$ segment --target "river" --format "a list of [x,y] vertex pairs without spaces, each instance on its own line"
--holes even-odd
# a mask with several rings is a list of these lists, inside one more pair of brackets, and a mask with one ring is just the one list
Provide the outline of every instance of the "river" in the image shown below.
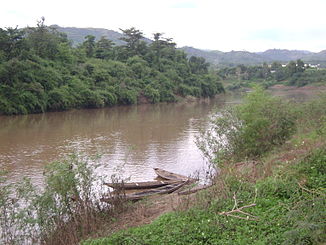
[[78,110],[19,116],[0,116],[0,168],[8,171],[10,182],[16,182],[25,177],[30,177],[35,184],[42,185],[44,167],[47,163],[61,159],[72,153],[77,153],[92,156],[99,155],[100,170],[104,175],[119,174],[123,178],[132,181],[151,180],[155,178],[154,167],[158,167],[186,175],[197,173],[204,174],[206,168],[206,162],[195,143],[195,138],[199,131],[207,125],[207,117],[217,108],[221,107],[226,103],[239,103],[239,97],[221,96],[219,98],[188,103],[156,104],[148,104],[98,109]]
[[[122,106],[100,109],[78,110],[19,116],[0,116],[0,169],[7,169],[10,182],[16,182],[25,177],[30,177],[35,184],[42,186],[44,166],[50,162],[62,159],[73,152],[89,156],[99,155],[100,174],[109,176],[116,173],[129,181],[138,181],[151,180],[156,177],[152,168],[157,167],[185,175],[199,174],[203,178],[208,167],[206,162],[195,143],[195,139],[201,129],[207,127],[207,117],[226,104],[239,103],[241,99],[239,95],[229,96],[220,95],[218,98],[187,103],[155,104],[147,104],[131,106]],[[286,91],[282,90],[273,90],[274,94],[284,97],[296,97],[305,100],[306,95],[299,91]]]

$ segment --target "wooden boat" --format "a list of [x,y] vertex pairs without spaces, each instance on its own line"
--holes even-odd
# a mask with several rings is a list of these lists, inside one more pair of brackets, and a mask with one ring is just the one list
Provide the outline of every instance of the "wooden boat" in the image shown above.
[[176,180],[166,180],[162,181],[155,181],[139,182],[123,183],[125,182],[113,183],[104,183],[104,185],[106,185],[114,189],[123,189],[127,190],[138,189],[148,189],[155,188],[171,184],[176,183]]
[[188,181],[187,180],[195,181],[195,179],[189,178],[185,176],[174,173],[158,168],[154,168],[154,170],[157,175],[163,179],[170,180]]
[[112,203],[116,200],[125,200],[134,201],[142,199],[146,197],[147,197],[160,194],[166,194],[171,193],[179,189],[183,186],[189,182],[187,181],[184,181],[180,182],[175,182],[175,183],[148,190],[143,191],[130,194],[122,195],[115,195],[108,197],[101,198],[101,201],[105,202]]

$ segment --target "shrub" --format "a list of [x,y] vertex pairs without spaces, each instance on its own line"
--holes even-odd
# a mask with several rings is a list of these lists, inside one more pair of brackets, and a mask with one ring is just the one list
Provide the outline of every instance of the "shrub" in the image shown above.
[[300,108],[299,109],[300,114],[299,119],[299,126],[300,124],[299,130],[305,132],[309,131],[314,130],[320,135],[325,135],[326,133],[326,93],[321,93],[318,97],[306,103],[302,104]]
[[262,88],[258,87],[247,96],[242,104],[231,108],[227,108],[218,114],[212,121],[210,129],[202,134],[198,142],[205,155],[211,158],[231,157],[236,160],[240,160],[244,158],[255,158],[261,156],[275,147],[284,143],[295,131],[295,113],[288,104],[279,98],[273,97],[265,92]]
[[95,189],[94,183],[99,180],[94,171],[97,166],[84,158],[76,156],[71,157],[61,161],[51,163],[46,167],[45,176],[44,190],[41,191],[32,185],[29,179],[25,179],[16,185],[8,184],[0,174],[0,243],[9,244],[77,244],[80,239],[97,230],[110,217],[109,212],[111,207],[100,202],[98,198],[101,194],[99,189]]
[[150,85],[147,85],[144,89],[144,95],[149,99],[151,103],[158,103],[160,100],[160,94],[159,90],[154,88]]

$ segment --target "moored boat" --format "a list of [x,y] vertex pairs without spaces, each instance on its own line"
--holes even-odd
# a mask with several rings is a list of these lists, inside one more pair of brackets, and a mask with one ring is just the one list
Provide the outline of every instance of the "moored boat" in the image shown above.
[[176,182],[172,184],[167,185],[143,191],[124,195],[120,194],[121,195],[113,195],[109,197],[105,197],[101,198],[101,201],[106,202],[112,203],[116,200],[125,200],[134,201],[142,199],[151,196],[160,194],[168,194],[173,192],[179,189],[183,186],[189,182],[187,181],[183,181],[181,182]]
[[123,183],[125,182],[109,183],[104,183],[104,185],[106,185],[114,189],[123,189],[127,190],[138,189],[146,189],[155,188],[179,182],[178,180],[165,180],[163,181],[155,181],[139,182]]
[[155,173],[160,177],[163,179],[170,180],[174,180],[185,181],[190,180],[194,181],[196,179],[190,178],[189,178],[186,176],[174,173],[158,168],[154,168]]

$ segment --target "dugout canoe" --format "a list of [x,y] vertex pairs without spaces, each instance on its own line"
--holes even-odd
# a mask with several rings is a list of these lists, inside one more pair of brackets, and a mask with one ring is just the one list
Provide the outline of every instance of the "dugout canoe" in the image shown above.
[[189,180],[194,181],[196,180],[192,178],[189,178],[186,176],[174,173],[158,168],[154,168],[154,170],[157,175],[163,179],[168,180],[173,180],[177,181],[177,180],[181,181],[185,181]]
[[104,202],[112,203],[116,200],[124,200],[135,201],[148,197],[156,195],[159,195],[172,193],[188,183],[188,181],[184,181],[180,182],[176,182],[172,184],[167,185],[143,191],[124,195],[113,195],[109,197],[105,197],[101,198],[101,201]]
[[123,189],[127,190],[140,189],[149,189],[156,188],[171,184],[178,182],[181,182],[177,180],[165,180],[163,181],[156,181],[138,182],[134,182],[126,183],[122,182],[116,183],[104,183],[104,185],[106,185],[114,189]]

